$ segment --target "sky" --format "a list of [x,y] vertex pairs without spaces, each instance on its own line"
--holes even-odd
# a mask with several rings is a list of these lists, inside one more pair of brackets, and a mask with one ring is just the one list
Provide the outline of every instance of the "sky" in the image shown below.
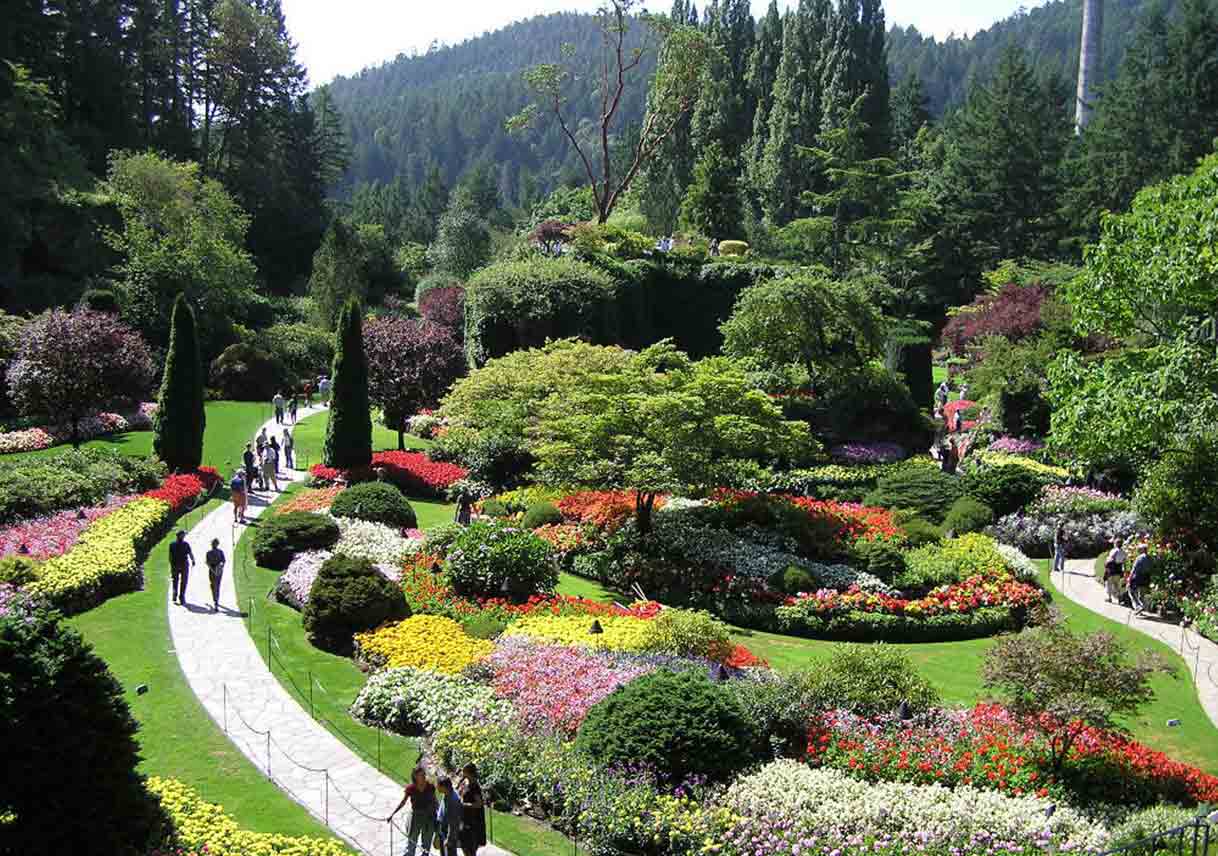
[[[568,10],[595,11],[601,0],[340,0],[282,0],[290,31],[298,46],[298,59],[308,68],[311,84],[320,85],[340,74],[349,75],[393,58],[400,53],[425,52],[433,42],[452,44],[530,16]],[[941,37],[970,34],[1014,13],[1020,6],[1040,6],[1041,0],[885,0],[888,21],[902,26],[913,25],[925,34]],[[654,12],[665,12],[672,6],[670,0],[646,0],[645,5]],[[755,15],[763,15],[769,0],[753,0]],[[779,0],[780,7],[795,5],[796,0]]]

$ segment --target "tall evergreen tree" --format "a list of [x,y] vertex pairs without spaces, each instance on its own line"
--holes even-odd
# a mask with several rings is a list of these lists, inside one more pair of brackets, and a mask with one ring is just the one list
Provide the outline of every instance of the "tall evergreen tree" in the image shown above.
[[162,381],[157,400],[157,410],[153,422],[153,452],[173,472],[195,471],[202,463],[206,420],[204,402],[205,380],[194,313],[184,294],[179,294],[173,305],[169,343]]
[[921,78],[915,74],[906,77],[892,94],[891,107],[892,147],[899,157],[907,163],[912,159],[912,146],[922,128],[930,123],[929,100]]
[[348,469],[370,466],[372,451],[372,429],[368,385],[368,371],[362,333],[362,308],[360,302],[353,297],[346,301],[339,315],[336,331],[335,354],[332,371],[333,390],[324,448],[324,462],[326,466]]
[[727,156],[722,141],[712,140],[703,150],[694,168],[694,177],[681,206],[680,220],[682,227],[712,238],[723,240],[736,238],[740,233],[741,207],[737,161]]
[[[749,89],[752,121],[751,134],[744,151],[746,186],[751,190],[760,185],[760,177],[768,136],[769,119],[775,82],[781,58],[783,26],[783,20],[778,8],[777,0],[771,0],[766,13],[757,26],[754,48],[750,57],[746,78]],[[755,194],[748,193],[750,205],[749,218],[755,218],[760,213]]]

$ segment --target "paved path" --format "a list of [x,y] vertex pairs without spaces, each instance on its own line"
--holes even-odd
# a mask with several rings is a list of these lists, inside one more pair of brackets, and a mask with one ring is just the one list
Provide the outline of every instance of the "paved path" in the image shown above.
[[1107,601],[1104,587],[1094,576],[1094,560],[1073,559],[1067,561],[1065,574],[1054,574],[1052,578],[1055,586],[1069,599],[1105,617],[1133,628],[1166,644],[1182,656],[1194,681],[1201,705],[1214,724],[1218,727],[1218,645],[1194,632],[1186,630],[1179,625],[1161,620],[1155,615],[1134,616],[1131,609]]
[[[268,773],[272,781],[352,846],[374,856],[399,856],[405,849],[404,830],[409,808],[400,813],[393,834],[384,820],[400,801],[403,788],[368,764],[314,720],[269,671],[256,648],[237,603],[233,575],[237,568],[228,567],[222,581],[219,612],[213,613],[209,581],[203,558],[215,537],[231,563],[235,544],[245,527],[234,526],[232,506],[228,502],[202,519],[187,535],[199,565],[191,569],[185,607],[168,603],[172,642],[189,685],[214,720],[256,767]],[[258,517],[277,494],[261,493],[252,497],[246,516]],[[511,856],[504,851],[490,845],[480,849],[481,856]],[[304,478],[302,471],[280,479],[281,485]],[[268,434],[283,432],[272,420],[267,423]],[[318,407],[301,410],[300,418],[322,411]]]

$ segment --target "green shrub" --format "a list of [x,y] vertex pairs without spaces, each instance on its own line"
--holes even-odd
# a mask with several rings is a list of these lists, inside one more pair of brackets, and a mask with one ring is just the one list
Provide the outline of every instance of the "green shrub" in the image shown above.
[[304,323],[279,323],[258,332],[253,340],[253,344],[283,364],[293,382],[315,379],[320,374],[327,373],[332,362],[334,353],[334,338],[332,334],[312,324]]
[[1186,534],[1198,538],[1212,551],[1218,551],[1218,432],[1187,439],[1180,453],[1163,455],[1148,471],[1136,494],[1136,506],[1140,515],[1154,526],[1157,534],[1169,540]]
[[536,529],[546,525],[562,524],[564,517],[555,505],[549,502],[541,502],[533,505],[527,510],[522,520],[522,527],[529,529]]
[[747,254],[749,250],[749,246],[746,242],[735,240],[720,241],[719,247],[719,251],[722,256],[743,256]]
[[893,713],[902,701],[907,702],[913,714],[923,712],[938,703],[938,694],[932,685],[920,675],[912,661],[900,650],[877,644],[873,645],[849,645],[835,648],[827,658],[815,663],[807,676],[806,691],[821,710],[844,709],[864,718]]
[[416,285],[414,295],[416,306],[420,305],[424,296],[430,291],[453,287],[463,287],[464,283],[459,278],[443,272],[437,272],[424,277]]
[[944,529],[958,535],[979,532],[983,530],[994,522],[995,514],[991,507],[971,496],[961,496],[954,502],[944,522]]
[[967,473],[963,479],[963,492],[990,507],[995,516],[1001,517],[1020,510],[1037,498],[1046,483],[1045,479],[1027,467],[1009,465],[985,466]]
[[476,639],[493,640],[500,636],[507,627],[507,623],[500,619],[484,613],[479,613],[464,619],[461,623],[464,630],[468,635]]
[[903,553],[897,545],[885,540],[859,541],[853,548],[857,558],[867,572],[886,582],[890,582],[905,570],[905,561]]
[[47,611],[0,616],[0,718],[5,733],[4,768],[5,787],[0,802],[0,816],[9,811],[13,817],[0,820],[1,851],[7,854],[67,853],[130,854],[149,852],[163,833],[163,818],[138,772],[140,756],[136,722],[129,709],[122,686],[81,635]]
[[810,638],[860,642],[920,643],[957,641],[990,637],[1000,633],[1018,630],[1021,626],[1021,615],[1006,607],[985,607],[966,613],[951,613],[929,616],[863,612],[855,610],[827,617],[794,607],[778,607],[773,625],[774,632]]
[[907,467],[880,478],[875,489],[866,496],[864,504],[894,509],[911,509],[919,515],[938,522],[943,520],[955,499],[962,495],[959,479],[935,469],[924,467]]
[[179,293],[173,305],[169,343],[161,386],[158,393],[156,413],[153,418],[153,452],[172,472],[195,471],[202,463],[206,416],[204,406],[205,381],[194,312],[184,293]]
[[354,633],[376,628],[384,622],[404,619],[410,615],[401,588],[381,574],[369,560],[336,555],[324,562],[312,584],[303,615],[303,626],[312,644],[321,649],[344,655],[351,653]]
[[795,565],[791,565],[772,576],[769,582],[772,587],[788,595],[795,595],[802,592],[812,592],[817,590],[818,586],[815,578],[805,569]]
[[99,448],[62,451],[44,458],[29,459],[11,463],[0,463],[0,523],[9,523],[19,519],[49,515],[63,510],[103,503],[108,494],[118,495],[142,492],[158,487],[165,473],[164,465],[153,458],[140,458],[123,454],[116,450]]
[[483,516],[494,518],[504,518],[510,516],[511,512],[505,504],[497,499],[486,499],[481,505],[481,512]]
[[807,670],[793,673],[771,673],[761,680],[732,680],[726,685],[756,730],[758,753],[764,758],[801,757],[807,752],[808,724],[822,710],[818,684]]
[[84,308],[100,312],[113,313],[117,314],[120,310],[117,296],[112,289],[90,288],[85,291],[80,298],[79,305]]
[[289,388],[291,379],[286,367],[278,358],[250,344],[238,343],[227,347],[210,365],[209,386],[225,400],[252,401],[268,401],[278,392]]
[[323,463],[328,467],[347,468],[367,467],[371,461],[372,428],[370,412],[368,382],[368,368],[362,326],[362,309],[358,300],[352,296],[343,306],[339,314],[335,338],[335,355],[331,372],[332,390],[323,451]]
[[663,779],[674,784],[693,776],[705,776],[714,781],[722,781],[752,763],[757,732],[728,688],[711,682],[703,671],[679,673],[663,670],[638,678],[613,692],[590,710],[576,737],[576,747],[603,764],[647,765]]
[[505,524],[479,521],[473,523],[459,535],[449,550],[445,566],[456,590],[462,594],[473,596],[502,596],[505,592],[519,599],[538,593],[552,592],[558,581],[557,567],[549,544],[530,531]]
[[0,583],[20,587],[30,582],[35,578],[38,565],[36,561],[29,558],[17,555],[10,555],[0,560]]
[[417,518],[412,506],[396,486],[382,482],[365,482],[345,489],[334,499],[329,512],[336,517],[349,517],[383,524],[400,528],[417,528]]
[[931,522],[920,517],[914,517],[901,524],[909,546],[914,548],[940,542],[943,536],[942,529]]
[[265,517],[258,523],[253,542],[254,557],[260,566],[276,570],[284,570],[297,552],[330,548],[338,541],[340,534],[339,528],[332,519],[324,515],[306,512],[292,512],[284,514]]
[[448,522],[427,530],[424,540],[424,550],[430,554],[442,557],[446,556],[448,551],[465,530],[466,528],[455,522]]
[[996,577],[1007,573],[1011,570],[1007,559],[998,551],[996,542],[988,536],[978,533],[972,533],[909,551],[906,555],[906,571],[894,580],[894,585],[904,590],[925,591],[940,585],[952,584],[974,576]]
[[503,503],[511,513],[524,512],[537,503],[544,503],[555,504],[572,491],[541,485],[531,485],[529,486],[507,491],[494,498]]

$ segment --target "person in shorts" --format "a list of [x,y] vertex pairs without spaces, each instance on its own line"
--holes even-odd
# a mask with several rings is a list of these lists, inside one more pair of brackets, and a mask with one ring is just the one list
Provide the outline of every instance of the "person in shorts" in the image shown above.
[[176,539],[169,547],[172,593],[172,600],[174,604],[185,605],[185,596],[187,588],[189,568],[195,561],[190,545],[186,540],[186,530],[178,530]]
[[1124,567],[1126,560],[1126,555],[1122,548],[1123,542],[1121,538],[1114,538],[1113,543],[1113,548],[1110,552],[1105,562],[1103,578],[1107,595],[1107,603],[1120,602],[1123,587]]

